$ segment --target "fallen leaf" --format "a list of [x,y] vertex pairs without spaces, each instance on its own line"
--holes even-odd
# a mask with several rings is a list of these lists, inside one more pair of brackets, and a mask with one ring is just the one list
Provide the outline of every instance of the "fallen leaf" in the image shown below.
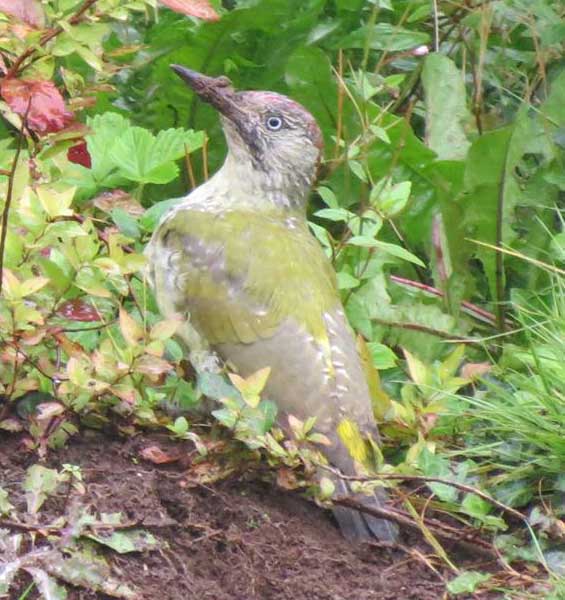
[[218,21],[220,17],[208,0],[159,0],[161,4],[176,12],[208,21]]
[[141,449],[140,456],[144,459],[155,464],[166,464],[176,462],[180,459],[181,455],[178,450],[173,451],[173,453],[168,453],[163,450],[159,447],[155,445]]
[[66,109],[63,97],[53,82],[45,80],[22,80],[10,77],[2,80],[0,84],[0,93],[13,112],[23,116],[27,115],[27,124],[29,128],[39,133],[51,133],[61,130],[71,123],[74,115]]
[[281,467],[277,472],[276,481],[278,486],[286,490],[294,490],[299,486],[295,471],[289,468],[285,467]]

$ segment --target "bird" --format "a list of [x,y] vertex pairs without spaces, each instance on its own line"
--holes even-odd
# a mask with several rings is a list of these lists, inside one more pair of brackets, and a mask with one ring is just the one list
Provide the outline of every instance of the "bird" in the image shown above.
[[[160,311],[164,316],[189,315],[189,320],[179,333],[188,347],[203,348],[201,358],[210,351],[246,377],[268,366],[271,370],[263,393],[277,404],[281,428],[289,431],[288,418],[316,418],[314,429],[329,440],[321,449],[331,468],[351,477],[357,474],[356,464],[336,430],[343,420],[354,423],[360,433],[379,439],[365,372],[339,295],[335,271],[319,243],[309,230],[306,213],[309,196],[316,179],[323,152],[323,136],[315,119],[302,104],[273,91],[236,91],[227,76],[212,77],[179,65],[170,66],[201,100],[218,110],[228,149],[224,164],[212,177],[192,191],[164,215],[147,245],[148,275]],[[334,505],[333,512],[344,537],[356,543],[373,539],[395,541],[398,533],[395,523],[359,511]],[[369,507],[382,507],[387,498],[382,488],[369,495],[357,493],[355,499]],[[350,494],[349,480],[333,475],[336,494]]]

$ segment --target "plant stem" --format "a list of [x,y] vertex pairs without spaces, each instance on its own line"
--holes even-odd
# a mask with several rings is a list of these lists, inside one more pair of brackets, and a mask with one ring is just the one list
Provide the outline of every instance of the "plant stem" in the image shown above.
[[2,213],[0,243],[0,295],[2,291],[3,279],[4,258],[8,224],[9,214],[12,201],[15,175],[23,143],[26,118],[29,111],[30,101],[25,115],[22,120],[22,125],[17,140],[17,145],[9,176],[8,183],[5,205]]

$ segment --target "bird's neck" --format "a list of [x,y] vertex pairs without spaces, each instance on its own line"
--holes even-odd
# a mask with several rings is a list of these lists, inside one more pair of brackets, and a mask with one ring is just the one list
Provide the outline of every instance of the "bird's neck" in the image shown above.
[[306,218],[306,207],[312,183],[307,176],[282,170],[273,169],[266,171],[262,169],[247,156],[239,156],[230,151],[223,165],[215,175],[188,196],[186,202],[193,208],[211,211],[223,212],[227,210],[250,210],[254,212],[279,213],[290,216]]

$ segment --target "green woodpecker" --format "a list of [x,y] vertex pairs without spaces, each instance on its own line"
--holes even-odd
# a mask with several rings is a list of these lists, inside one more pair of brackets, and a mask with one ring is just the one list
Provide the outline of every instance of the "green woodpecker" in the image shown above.
[[[264,393],[278,404],[280,425],[288,431],[288,414],[302,420],[316,416],[315,428],[329,439],[332,445],[321,447],[330,465],[349,475],[356,474],[355,463],[335,429],[344,420],[354,421],[362,433],[378,438],[368,386],[356,346],[341,303],[332,266],[307,226],[306,205],[321,157],[323,145],[322,134],[313,116],[301,105],[278,93],[259,91],[235,92],[226,77],[212,78],[173,64],[172,68],[201,99],[219,110],[229,152],[221,169],[165,215],[148,245],[149,275],[162,314],[189,314],[190,324],[181,333],[190,348],[195,345],[195,332],[225,361],[230,363],[245,377],[264,367],[272,368]],[[392,523],[352,510],[337,507],[333,510],[344,535],[351,540],[365,540],[373,536],[386,541],[394,539],[397,531]],[[382,506],[383,493],[372,495],[357,494],[356,499],[369,505]],[[336,493],[348,493],[347,482],[335,476]]]

